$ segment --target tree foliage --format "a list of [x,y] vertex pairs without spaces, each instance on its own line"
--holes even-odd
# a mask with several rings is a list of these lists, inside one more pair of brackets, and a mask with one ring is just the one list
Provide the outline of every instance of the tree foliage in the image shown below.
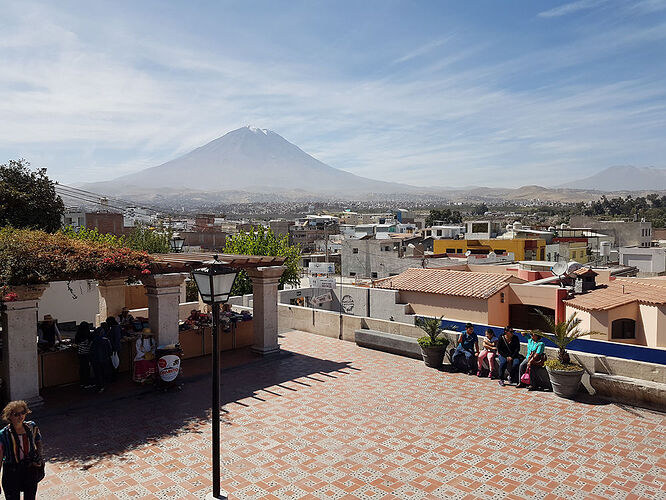
[[[229,254],[274,256],[285,257],[285,264],[286,268],[280,280],[280,285],[288,284],[293,285],[299,285],[301,272],[300,263],[301,251],[299,245],[289,245],[288,236],[278,237],[269,229],[259,226],[247,232],[240,232],[227,238],[226,244],[223,253]],[[252,282],[246,272],[240,271],[237,277],[231,295],[240,295],[252,293]]]
[[91,229],[82,228],[75,229],[70,226],[66,226],[61,230],[64,234],[71,238],[83,241],[98,243],[114,247],[126,247],[135,250],[150,253],[168,253],[171,251],[170,242],[171,232],[159,232],[147,227],[142,226],[138,226],[127,235],[118,236],[107,233],[100,233],[97,228]]
[[453,211],[447,208],[448,209],[436,209],[430,210],[430,212],[426,219],[425,224],[427,228],[433,225],[437,222],[440,222],[452,224],[462,224],[462,215],[459,210]]
[[18,228],[27,228],[40,229],[50,232],[56,232],[61,226],[61,222],[64,211],[64,205],[61,198],[56,194],[55,183],[46,176],[46,169],[30,170],[28,162],[22,158],[0,165],[0,226],[8,225]]
[[588,216],[634,217],[644,218],[652,223],[653,227],[657,228],[666,227],[666,195],[659,196],[658,194],[653,193],[643,197],[638,197],[634,198],[630,195],[625,198],[617,197],[609,199],[604,195],[597,201],[592,202],[590,205],[582,209],[583,213]]

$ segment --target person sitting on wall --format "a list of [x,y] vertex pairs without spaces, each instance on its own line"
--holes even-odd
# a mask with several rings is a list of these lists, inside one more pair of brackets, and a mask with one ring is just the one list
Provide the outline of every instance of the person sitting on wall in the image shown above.
[[61,341],[61,335],[56,323],[50,314],[45,314],[43,320],[38,326],[39,344],[46,349],[52,349],[55,347],[56,343]]
[[504,387],[505,383],[504,377],[506,368],[509,372],[509,383],[518,384],[519,380],[519,368],[520,364],[524,358],[520,352],[520,342],[518,336],[514,334],[513,328],[509,326],[505,326],[503,335],[498,339],[497,347],[499,370],[499,385]]
[[497,351],[497,344],[498,340],[492,328],[487,328],[485,337],[483,339],[483,348],[478,356],[478,367],[477,376],[481,378],[483,370],[483,360],[487,359],[489,370],[488,377],[493,379],[494,365],[494,361]]
[[[533,331],[529,333],[531,337],[528,341],[527,348],[527,358],[520,364],[519,373],[521,382],[517,387],[524,387],[527,385],[529,390],[550,390],[552,388],[548,374],[544,366],[546,360],[545,345],[539,331]],[[522,382],[522,375],[529,370],[529,385]]]
[[480,354],[479,353],[478,335],[474,332],[474,326],[470,323],[466,323],[466,331],[459,336],[456,347],[451,357],[454,368],[461,372],[472,374],[476,373],[477,369],[476,355]]

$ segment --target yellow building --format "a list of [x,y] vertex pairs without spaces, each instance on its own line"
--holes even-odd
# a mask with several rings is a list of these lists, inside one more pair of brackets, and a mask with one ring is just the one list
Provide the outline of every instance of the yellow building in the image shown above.
[[526,260],[545,260],[545,255],[546,241],[539,239],[498,239],[478,240],[436,239],[433,243],[433,252],[436,254],[459,254],[463,255],[469,250],[471,254],[484,255],[488,255],[491,251],[499,255],[504,254],[513,253],[514,259],[519,261]]

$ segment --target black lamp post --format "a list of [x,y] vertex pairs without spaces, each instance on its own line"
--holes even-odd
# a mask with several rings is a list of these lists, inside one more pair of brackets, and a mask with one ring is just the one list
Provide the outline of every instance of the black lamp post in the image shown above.
[[219,318],[220,304],[227,302],[237,274],[236,270],[230,267],[224,262],[218,260],[218,256],[214,255],[214,260],[203,263],[206,267],[195,270],[191,273],[204,303],[212,305],[212,338],[213,342],[212,365],[212,434],[213,442],[212,451],[213,469],[212,473],[213,493],[206,498],[215,499],[226,499],[226,494],[221,495],[220,488],[220,378],[219,355]]
[[170,240],[170,244],[172,252],[177,253],[183,252],[183,248],[185,239],[183,238],[179,235],[175,234]]

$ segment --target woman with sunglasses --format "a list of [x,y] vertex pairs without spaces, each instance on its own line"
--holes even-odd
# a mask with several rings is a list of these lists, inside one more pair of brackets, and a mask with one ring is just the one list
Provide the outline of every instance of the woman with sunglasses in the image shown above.
[[24,493],[23,500],[35,500],[38,482],[43,478],[42,441],[40,432],[36,424],[32,421],[24,421],[30,411],[25,401],[12,401],[6,405],[2,413],[2,419],[9,424],[0,431],[0,467],[2,471],[2,486],[6,500],[20,500],[20,492]]

